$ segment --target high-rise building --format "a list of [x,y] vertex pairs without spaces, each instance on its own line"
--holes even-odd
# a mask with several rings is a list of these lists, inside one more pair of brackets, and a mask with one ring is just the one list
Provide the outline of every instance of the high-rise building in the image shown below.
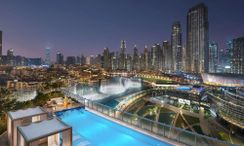
[[209,42],[208,37],[208,9],[206,5],[202,3],[200,4],[195,6],[190,9],[189,10],[187,14],[187,44],[186,48],[187,50],[187,71],[197,73],[208,72],[208,64],[209,66],[208,57]]
[[126,69],[126,41],[124,40],[121,41],[120,52],[120,57],[119,61],[120,59],[119,64],[119,69],[124,70]]
[[45,62],[44,60],[46,66],[47,65],[51,65],[51,55],[50,57],[51,53],[50,55],[51,51],[51,48],[47,47],[45,50]]
[[233,48],[232,52],[231,67],[231,73],[238,74],[242,74],[243,76],[244,72],[244,37],[240,37],[240,38],[233,39]]
[[170,46],[170,43],[168,41],[164,41],[163,43],[163,47],[164,61],[163,60],[164,64],[163,67],[164,65],[164,70],[167,71],[171,71],[173,67],[172,66],[172,50]]
[[102,64],[103,68],[108,70],[111,69],[111,60],[110,55],[109,48],[104,48],[103,55],[103,63]]
[[172,26],[171,40],[172,56],[172,60],[173,70],[176,71],[182,71],[182,35],[180,22],[175,22]]
[[68,65],[72,65],[76,64],[76,57],[74,56],[68,56],[66,60],[66,64]]
[[7,49],[7,61],[8,63],[7,64],[11,66],[15,65],[14,64],[14,58],[13,49],[9,49],[8,51]]
[[138,71],[140,70],[139,57],[138,50],[135,44],[134,49],[133,58],[132,69]]
[[62,53],[60,52],[59,51],[56,55],[56,64],[64,64],[64,57]]
[[2,31],[0,31],[0,66],[2,63]]
[[151,61],[152,69],[155,70],[161,70],[162,68],[162,50],[160,44],[156,44],[152,46],[151,51],[151,55],[152,63]]
[[147,46],[145,46],[144,51],[144,70],[148,70],[149,68],[149,54]]
[[219,60],[218,53],[218,46],[216,42],[211,42],[209,45],[209,72],[212,73],[217,73],[218,61]]
[[127,54],[126,59],[126,70],[128,71],[132,71],[133,65],[134,65],[133,62],[132,56],[129,54]]

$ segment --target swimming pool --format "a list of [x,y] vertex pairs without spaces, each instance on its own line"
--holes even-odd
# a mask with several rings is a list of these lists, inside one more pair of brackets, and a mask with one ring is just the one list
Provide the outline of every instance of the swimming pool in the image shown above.
[[61,112],[57,112],[56,115],[63,121],[69,125],[72,126],[73,134],[73,145],[76,146],[82,145],[97,146],[169,146],[171,145],[165,142],[161,141],[160,141],[154,138],[143,134],[131,129],[118,124],[109,120],[103,118],[95,114],[80,108],[77,109],[73,109]]

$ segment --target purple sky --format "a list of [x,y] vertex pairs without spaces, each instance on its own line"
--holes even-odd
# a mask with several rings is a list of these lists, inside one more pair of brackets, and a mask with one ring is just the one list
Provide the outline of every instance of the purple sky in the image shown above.
[[[20,0],[1,0],[0,9],[0,28],[3,32],[3,54],[6,54],[7,49],[14,48],[14,55],[22,55],[28,57],[44,57],[44,52],[46,47],[51,47],[53,59],[57,51],[61,51],[65,56],[72,55],[78,55],[82,54],[87,55],[102,53],[104,47],[108,47],[114,51],[119,50],[121,38],[127,40],[127,50],[131,52],[135,43],[141,51],[145,45],[151,46],[154,43],[160,43],[164,40],[170,40],[171,26],[174,21],[180,21],[182,25],[184,45],[185,45],[186,27],[186,15],[189,8],[203,1],[197,0]],[[205,0],[204,2],[209,8],[210,41],[215,40],[221,48],[226,48],[225,44],[227,40],[244,35],[244,0]]]

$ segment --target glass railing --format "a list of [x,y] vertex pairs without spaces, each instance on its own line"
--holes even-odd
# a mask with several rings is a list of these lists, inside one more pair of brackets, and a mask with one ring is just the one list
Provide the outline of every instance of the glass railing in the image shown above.
[[227,146],[232,145],[232,144],[225,141],[218,140],[218,139],[199,134],[195,133],[179,128],[173,126],[158,122],[129,113],[115,109],[112,108],[97,102],[92,101],[84,98],[76,94],[71,93],[66,91],[64,91],[65,95],[74,98],[86,107],[109,117],[117,120],[127,124],[131,126],[136,127],[147,132],[147,133],[151,133],[160,137],[168,138],[172,140],[176,141],[180,143],[192,146]]

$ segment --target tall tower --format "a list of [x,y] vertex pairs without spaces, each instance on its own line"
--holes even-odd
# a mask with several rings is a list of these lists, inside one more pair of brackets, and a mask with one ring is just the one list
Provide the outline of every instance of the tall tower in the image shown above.
[[197,73],[208,72],[209,65],[208,58],[208,52],[209,46],[208,48],[209,43],[208,36],[208,9],[206,5],[202,3],[200,4],[195,6],[190,9],[189,10],[187,14],[187,46],[186,50],[187,54],[187,71]]
[[175,22],[175,24],[174,22],[172,26],[171,41],[172,57],[172,66],[173,71],[182,71],[182,35],[180,22]]
[[237,38],[233,40],[233,48],[232,52],[231,67],[231,73],[237,74],[241,74],[244,75],[244,58],[243,60],[244,56],[244,37],[239,37],[241,38]]
[[219,59],[218,54],[218,46],[216,42],[213,42],[209,44],[209,72],[211,73],[215,73],[217,72],[218,62],[218,57]]
[[51,65],[51,58],[50,54],[51,52],[51,48],[49,47],[48,46],[45,50],[45,65]]
[[164,70],[167,71],[171,71],[172,69],[172,49],[171,49],[169,41],[164,41],[163,44],[163,53],[165,57],[164,58],[164,62],[163,60],[164,64]]
[[103,68],[108,70],[111,69],[111,60],[110,55],[109,48],[104,48],[103,55]]
[[120,56],[119,69],[124,70],[126,69],[126,41],[125,40],[121,40],[121,44],[120,51],[121,49]]
[[7,64],[11,66],[15,65],[14,64],[14,58],[13,49],[9,49],[7,52]]
[[0,31],[0,66],[2,63],[2,31]]
[[139,62],[139,57],[138,50],[135,44],[134,49],[133,58],[133,62],[132,67],[133,65],[132,69],[138,71],[139,71],[140,67]]
[[64,64],[64,57],[62,53],[60,52],[59,51],[56,55],[56,64]]
[[144,51],[144,60],[145,66],[144,64],[144,69],[147,70],[149,69],[149,54],[147,46],[145,46]]

